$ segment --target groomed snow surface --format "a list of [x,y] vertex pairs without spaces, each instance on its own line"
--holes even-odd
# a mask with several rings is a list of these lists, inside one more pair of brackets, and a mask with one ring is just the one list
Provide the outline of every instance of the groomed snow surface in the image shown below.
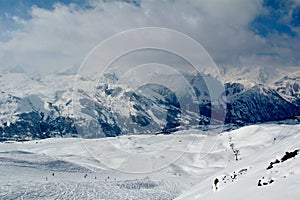
[[253,199],[257,200],[264,199],[284,199],[295,200],[300,198],[300,157],[299,153],[300,145],[300,125],[289,125],[267,124],[265,125],[254,125],[216,135],[209,134],[196,130],[183,131],[172,135],[130,135],[113,138],[94,139],[66,138],[56,138],[25,142],[10,142],[0,143],[0,199],[119,199],[184,199],[188,200],[197,199]]

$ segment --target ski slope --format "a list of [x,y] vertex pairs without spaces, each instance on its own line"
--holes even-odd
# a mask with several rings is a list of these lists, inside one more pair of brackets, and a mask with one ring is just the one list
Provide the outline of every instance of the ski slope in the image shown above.
[[[0,143],[0,199],[176,199],[292,199],[298,199],[300,192],[298,188],[300,184],[300,155],[296,155],[281,162],[286,152],[291,152],[300,149],[300,125],[265,124],[245,127],[216,135],[198,130],[188,130],[169,135],[126,135],[113,138],[91,139],[69,138],[55,138],[24,142],[10,142]],[[271,162],[275,161],[277,158],[280,163],[273,164],[272,168],[267,169]],[[219,181],[216,188],[213,182],[217,177]],[[257,186],[260,180],[261,186]]]

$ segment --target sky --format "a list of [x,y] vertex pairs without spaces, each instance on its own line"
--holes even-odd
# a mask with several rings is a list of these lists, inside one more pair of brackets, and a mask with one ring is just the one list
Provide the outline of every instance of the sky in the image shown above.
[[71,67],[79,67],[82,62],[89,52],[98,44],[111,36],[120,32],[135,28],[148,27],[160,27],[172,29],[183,33],[191,37],[204,47],[218,66],[234,67],[257,66],[271,67],[300,66],[300,0],[178,0],[0,0],[0,68],[11,68],[20,67],[28,71],[39,72],[51,72]]

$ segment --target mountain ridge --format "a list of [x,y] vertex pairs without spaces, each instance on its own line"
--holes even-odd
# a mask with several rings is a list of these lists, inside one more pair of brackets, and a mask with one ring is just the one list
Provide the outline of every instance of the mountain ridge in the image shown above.
[[[148,84],[133,91],[125,85],[118,83],[118,77],[108,74],[103,82],[99,82],[97,87],[91,90],[90,79],[81,77],[82,88],[74,88],[75,74],[63,73],[44,75],[6,72],[1,74],[0,83],[2,93],[0,101],[1,112],[0,125],[1,140],[14,139],[22,139],[43,138],[66,135],[88,137],[96,137],[115,136],[125,134],[138,134],[169,133],[190,127],[204,127],[213,124],[231,124],[240,126],[258,123],[292,118],[300,114],[300,85],[298,73],[294,73],[290,76],[284,74],[272,84],[268,83],[254,84],[250,87],[241,83],[242,77],[235,81],[225,82],[224,87],[224,101],[217,105],[213,103],[210,92],[202,75],[185,75],[185,79],[188,81],[190,89],[181,86],[180,93],[173,91],[162,85]],[[162,76],[159,78],[168,79],[169,85],[176,80],[176,76]],[[247,73],[252,73],[250,68]],[[251,76],[245,73],[245,77]],[[93,134],[88,134],[92,130]]]

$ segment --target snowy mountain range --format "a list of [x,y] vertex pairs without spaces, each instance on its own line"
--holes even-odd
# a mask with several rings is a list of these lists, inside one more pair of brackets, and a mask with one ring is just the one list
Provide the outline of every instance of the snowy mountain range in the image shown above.
[[[205,76],[198,74],[183,74],[184,79],[189,84],[184,84],[174,75],[158,75],[148,84],[133,90],[125,84],[120,82],[118,77],[112,73],[105,74],[97,83],[96,87],[91,85],[94,80],[87,77],[76,77],[76,71],[69,69],[53,74],[43,75],[26,73],[19,67],[12,70],[3,70],[0,75],[1,94],[0,99],[0,141],[15,139],[19,140],[69,135],[90,138],[128,134],[137,134],[170,133],[175,131],[192,127],[204,128],[211,125],[243,126],[243,125],[287,119],[300,115],[300,71],[296,68],[288,68],[286,72],[257,67],[238,69],[228,69],[222,68],[221,72],[225,78],[221,81],[215,79],[211,76]],[[212,92],[206,84],[211,84],[212,80],[224,86],[224,90],[220,99],[214,99]],[[159,79],[164,81],[165,85],[155,84]]]

